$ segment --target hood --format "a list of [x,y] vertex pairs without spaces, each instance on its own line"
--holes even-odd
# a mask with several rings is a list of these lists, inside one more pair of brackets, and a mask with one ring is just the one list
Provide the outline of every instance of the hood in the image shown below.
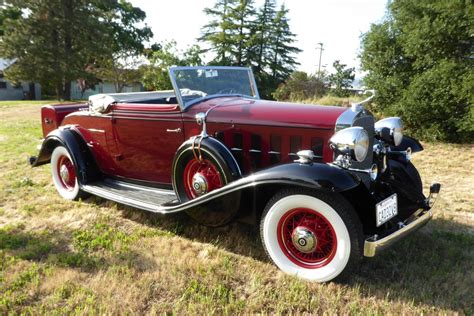
[[225,98],[218,98],[209,100],[199,104],[199,111],[204,111],[210,108],[207,118],[208,122],[236,123],[254,125],[264,125],[286,127],[319,128],[320,129],[334,129],[338,118],[342,113],[350,109],[342,107],[302,104],[248,99],[237,97],[227,97]]

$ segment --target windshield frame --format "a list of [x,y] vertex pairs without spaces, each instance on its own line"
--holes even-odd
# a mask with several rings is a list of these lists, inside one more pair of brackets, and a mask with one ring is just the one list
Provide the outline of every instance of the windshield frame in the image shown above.
[[[184,111],[192,106],[192,105],[209,99],[221,97],[240,97],[252,99],[259,100],[260,98],[254,75],[250,67],[245,67],[221,66],[188,66],[186,67],[169,67],[169,73],[170,79],[178,102],[181,109]],[[181,92],[176,81],[175,71],[190,70],[233,70],[231,69],[242,70],[247,71],[249,78],[250,87],[251,91],[256,95],[254,96],[239,94],[212,94],[201,97],[196,98],[190,101],[185,104],[182,97]]]

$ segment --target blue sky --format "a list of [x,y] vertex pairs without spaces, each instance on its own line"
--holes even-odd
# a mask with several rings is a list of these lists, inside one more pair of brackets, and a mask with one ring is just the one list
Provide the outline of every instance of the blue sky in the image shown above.
[[[360,75],[358,57],[361,34],[369,30],[370,24],[379,22],[384,17],[387,0],[277,0],[279,5],[284,3],[289,10],[290,26],[292,30],[297,36],[296,46],[303,50],[297,57],[300,65],[297,69],[313,73],[317,70],[319,59],[319,52],[316,48],[319,41],[325,45],[322,57],[322,64],[331,73],[333,60],[339,60],[351,67],[356,67],[358,75]],[[203,12],[203,8],[214,6],[215,0],[130,0],[133,4],[145,11],[147,15],[146,22],[152,29],[155,35],[154,41],[176,40],[180,49],[184,49],[188,46],[194,44],[201,31],[201,27],[209,20]],[[263,1],[257,0],[255,4],[260,5]]]

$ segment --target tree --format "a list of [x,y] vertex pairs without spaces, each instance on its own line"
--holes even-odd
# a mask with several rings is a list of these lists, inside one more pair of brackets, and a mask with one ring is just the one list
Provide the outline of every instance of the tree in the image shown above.
[[143,76],[142,80],[144,85],[147,90],[168,90],[173,88],[168,73],[169,67],[176,66],[197,66],[202,64],[202,60],[200,56],[201,51],[202,51],[200,47],[196,45],[189,47],[186,51],[182,52],[177,49],[175,40],[162,45],[162,49],[153,53],[153,54],[149,59],[149,65],[143,66],[142,68],[143,72]]
[[211,18],[211,22],[203,27],[203,35],[198,39],[206,43],[211,47],[205,51],[213,51],[217,56],[210,64],[221,65],[251,66],[255,74],[261,95],[265,97],[271,97],[271,93],[276,89],[279,84],[285,81],[294,70],[297,63],[294,55],[302,50],[292,45],[295,41],[295,35],[290,30],[287,16],[289,11],[283,6],[276,13],[274,0],[266,0],[258,11],[254,9],[253,0],[218,0],[214,7],[205,9],[205,13]]
[[213,8],[205,8],[203,12],[212,20],[202,28],[202,35],[198,40],[209,44],[211,47],[202,51],[206,52],[210,51],[213,52],[217,55],[211,63],[211,64],[222,65],[232,65],[231,52],[231,48],[233,43],[230,37],[231,20],[230,13],[232,9],[236,4],[236,0],[218,0]]
[[296,71],[291,74],[288,80],[284,83],[280,84],[279,86],[273,94],[273,97],[278,100],[283,100],[300,101],[320,97],[324,94],[325,90],[325,86],[324,81],[318,78],[314,75],[309,75],[305,72],[300,71]]
[[254,47],[255,59],[254,57],[255,67],[256,73],[261,73],[267,66],[269,45],[267,40],[271,33],[271,28],[269,27],[275,19],[276,13],[276,4],[275,0],[265,0],[263,5],[258,14],[257,19],[254,25],[254,29],[253,31],[254,35],[251,42]]
[[128,83],[132,83],[141,82],[142,77],[142,73],[139,69],[142,63],[142,61],[139,56],[131,55],[122,55],[118,53],[102,59],[99,67],[94,68],[93,72],[97,78],[103,81],[106,81],[114,83],[115,92],[121,93]]
[[247,55],[251,37],[251,32],[253,24],[253,17],[255,16],[256,12],[253,5],[253,0],[239,0],[235,6],[230,8],[229,16],[229,28],[230,34],[229,38],[232,44],[230,54],[233,61],[236,66],[249,66],[251,57]]
[[345,64],[340,63],[337,59],[333,64],[334,70],[335,68],[335,73],[328,76],[328,80],[331,87],[331,92],[336,96],[341,97],[345,97],[349,95],[348,88],[352,88],[352,83],[355,78],[355,68],[347,68]]
[[[125,1],[119,1],[118,3],[106,2],[108,12],[113,12],[114,14],[107,15],[108,19],[105,23],[110,27],[112,36],[108,37],[107,47],[109,48],[106,55],[97,61],[98,67],[94,73],[102,80],[113,82],[117,93],[121,93],[127,83],[140,82],[142,75],[141,71],[138,69],[142,62],[142,58],[147,52],[143,43],[151,38],[153,34],[149,27],[135,27],[136,24],[142,22],[146,16],[145,12]],[[152,50],[157,48],[156,45],[151,47]]]
[[287,15],[289,11],[288,11],[283,4],[277,13],[270,26],[268,41],[268,52],[264,55],[266,60],[263,64],[267,65],[267,69],[264,69],[265,74],[261,75],[265,84],[263,95],[269,95],[270,91],[274,91],[278,86],[286,80],[295,69],[298,64],[294,55],[302,51],[298,48],[292,45],[295,41],[295,34],[291,32]]
[[472,35],[474,31],[472,20],[472,5],[469,1],[459,0],[448,1],[438,0],[422,0],[418,1],[402,0],[395,0],[390,3],[386,17],[381,23],[372,25],[370,31],[363,36],[361,57],[362,69],[369,72],[364,80],[366,85],[378,91],[377,109],[387,115],[401,115],[411,133],[425,138],[457,142],[474,140],[474,128],[472,91],[474,86],[472,61]]
[[0,44],[0,53],[3,57],[15,60],[14,64],[6,71],[6,76],[13,81],[27,80],[39,82],[43,87],[52,86],[59,98],[70,99],[71,82],[78,79],[85,80],[93,80],[94,73],[88,70],[90,66],[98,63],[107,64],[103,61],[118,51],[133,49],[137,48],[137,43],[151,36],[151,32],[147,27],[139,28],[134,24],[144,19],[144,14],[132,6],[127,1],[101,0],[90,1],[80,0],[9,0],[4,2],[1,8],[2,15],[7,10],[18,10],[22,12],[26,12],[15,18],[8,17],[3,23],[3,33]]

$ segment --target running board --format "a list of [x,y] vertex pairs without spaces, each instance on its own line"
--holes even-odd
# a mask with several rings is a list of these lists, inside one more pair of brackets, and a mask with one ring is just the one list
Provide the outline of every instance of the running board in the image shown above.
[[107,178],[105,180],[82,185],[82,190],[97,196],[123,204],[148,211],[163,213],[169,213],[165,211],[160,212],[159,209],[168,208],[171,206],[179,205],[179,202],[174,192],[174,191],[143,186],[113,179]]

